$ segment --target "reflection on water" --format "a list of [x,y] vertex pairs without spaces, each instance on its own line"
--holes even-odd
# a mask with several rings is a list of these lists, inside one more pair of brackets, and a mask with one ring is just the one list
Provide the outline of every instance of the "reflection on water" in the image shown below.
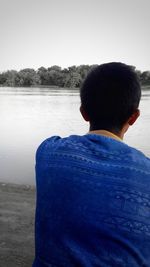
[[[0,88],[0,145],[1,149],[0,156],[0,181],[29,184],[34,184],[34,162],[35,152],[39,144],[46,138],[52,135],[59,135],[63,137],[72,134],[77,134],[82,135],[88,131],[88,124],[84,122],[80,114],[79,109],[80,102],[78,90],[61,89],[51,88]],[[150,91],[144,91],[140,106],[141,112],[141,116],[135,125],[128,132],[125,138],[125,142],[141,150],[150,157],[150,142],[149,144],[150,128],[149,124],[150,116]]]

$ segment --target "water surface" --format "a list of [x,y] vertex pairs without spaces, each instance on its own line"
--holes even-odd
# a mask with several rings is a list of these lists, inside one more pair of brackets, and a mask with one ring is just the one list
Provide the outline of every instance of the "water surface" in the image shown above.
[[[0,149],[0,181],[6,182],[26,184],[34,184],[34,178],[35,152],[39,144],[45,139],[53,135],[67,136],[71,134],[77,134],[81,135],[88,132],[88,123],[84,122],[79,111],[80,102],[78,90],[47,88],[0,88]],[[124,140],[126,143],[143,151],[146,155],[150,156],[150,91],[144,91],[140,105],[141,115],[137,122],[128,132]]]

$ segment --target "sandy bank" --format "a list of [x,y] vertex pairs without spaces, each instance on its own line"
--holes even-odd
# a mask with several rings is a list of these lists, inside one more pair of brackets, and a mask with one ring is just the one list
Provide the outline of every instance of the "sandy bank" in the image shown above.
[[31,267],[34,256],[34,224],[35,202],[35,189],[29,186],[15,185],[0,183],[0,267],[19,267],[17,266],[26,267]]

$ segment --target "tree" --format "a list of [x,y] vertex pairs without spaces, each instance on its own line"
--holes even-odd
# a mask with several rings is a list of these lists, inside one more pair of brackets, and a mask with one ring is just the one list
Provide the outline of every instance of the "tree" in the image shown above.
[[4,72],[0,74],[0,85],[5,85],[7,79],[6,74],[6,72]]
[[141,82],[143,85],[147,85],[150,84],[150,71],[144,71],[141,75]]
[[5,86],[13,86],[11,87],[15,86],[16,81],[17,71],[13,70],[9,70],[11,71],[2,72],[4,73],[0,74],[0,84],[4,85]]
[[77,69],[77,70],[80,75],[82,80],[84,80],[88,73],[90,69],[90,66],[88,65],[80,65]]
[[51,85],[57,86],[61,86],[61,81],[63,77],[62,76],[61,67],[60,67],[56,65],[53,66],[49,68],[48,69],[48,84]]
[[[38,85],[49,86],[55,86],[62,87],[75,88],[80,87],[83,81],[87,75],[89,71],[90,71],[98,65],[84,65],[76,66],[74,65],[67,68],[61,69],[61,67],[56,65],[46,68],[42,66],[36,72],[34,69],[28,68],[23,69],[19,71],[12,70],[0,73],[0,85],[5,86],[34,86]],[[142,85],[150,85],[150,71],[146,71],[142,72],[138,70],[136,70],[135,66],[131,66],[134,71],[136,71],[137,74],[140,80]]]
[[16,79],[16,85],[21,86],[31,86],[40,84],[41,82],[40,78],[38,74],[34,69],[26,68],[27,69],[22,69],[22,70],[18,72]]
[[81,75],[77,72],[71,70],[68,74],[67,73],[66,80],[64,86],[64,87],[68,87],[72,88],[79,87],[81,83]]

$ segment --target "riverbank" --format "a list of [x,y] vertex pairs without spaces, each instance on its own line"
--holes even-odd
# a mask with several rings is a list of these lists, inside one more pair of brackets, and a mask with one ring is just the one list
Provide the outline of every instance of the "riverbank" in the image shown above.
[[34,256],[34,225],[35,203],[35,188],[30,186],[16,185],[0,183],[0,267],[31,267]]

